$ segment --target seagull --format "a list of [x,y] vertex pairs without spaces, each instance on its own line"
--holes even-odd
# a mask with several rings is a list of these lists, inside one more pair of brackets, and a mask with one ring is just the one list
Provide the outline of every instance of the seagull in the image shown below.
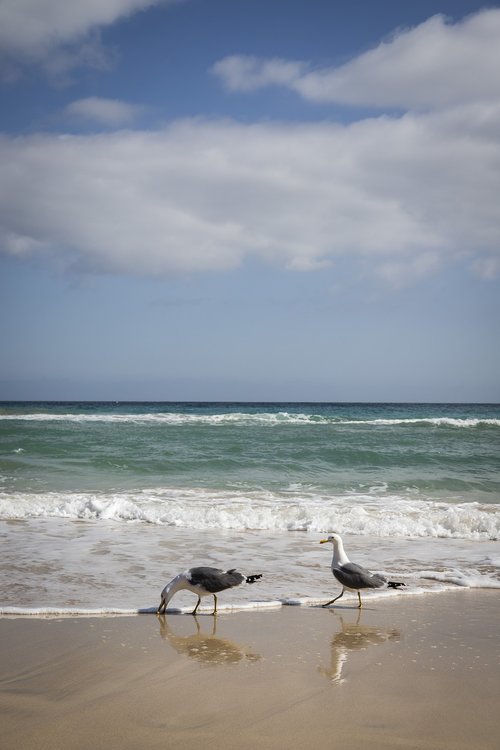
[[161,593],[161,601],[156,614],[164,614],[168,603],[178,591],[186,589],[198,595],[198,601],[191,615],[195,615],[202,597],[208,595],[214,595],[214,607],[213,616],[217,611],[217,598],[216,593],[239,585],[245,581],[250,584],[261,578],[263,574],[258,574],[247,576],[243,575],[235,569],[231,569],[225,572],[219,569],[211,567],[194,567],[179,574],[166,585]]
[[333,575],[342,585],[342,592],[336,597],[322,606],[326,607],[332,604],[338,599],[343,596],[345,590],[353,591],[357,591],[359,603],[359,608],[363,607],[360,594],[360,589],[371,588],[379,588],[385,586],[396,589],[406,584],[399,582],[389,581],[379,574],[372,573],[365,568],[350,561],[344,549],[342,539],[338,533],[332,533],[327,539],[320,540],[320,544],[331,542],[333,545],[333,557],[331,566]]

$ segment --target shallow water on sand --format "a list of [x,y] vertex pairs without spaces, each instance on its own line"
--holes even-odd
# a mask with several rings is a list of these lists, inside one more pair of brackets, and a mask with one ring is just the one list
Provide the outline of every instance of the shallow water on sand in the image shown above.
[[[264,573],[264,579],[253,586],[242,586],[221,596],[219,606],[261,606],[265,603],[332,598],[339,589],[329,570],[331,549],[317,544],[330,530],[342,533],[350,559],[407,584],[400,592],[374,592],[376,596],[438,591],[456,586],[486,588],[500,586],[500,558],[497,541],[500,536],[500,405],[452,404],[272,404],[44,403],[0,403],[0,530],[4,575],[0,583],[0,609],[129,609],[155,606],[162,586],[183,569],[196,565],[241,569],[245,573]],[[192,594],[178,594],[172,606],[191,607]]]

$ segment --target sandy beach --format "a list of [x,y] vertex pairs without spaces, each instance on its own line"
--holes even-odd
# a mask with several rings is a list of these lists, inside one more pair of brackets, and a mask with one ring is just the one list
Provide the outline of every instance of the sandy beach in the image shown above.
[[359,612],[351,601],[329,610],[313,607],[283,607],[277,610],[224,613],[214,617],[183,615],[52,619],[3,617],[0,621],[2,736],[4,748],[73,748],[216,748],[308,748],[319,743],[352,748],[429,748],[496,750],[500,739],[500,686],[498,618],[498,591],[462,591],[371,602]]

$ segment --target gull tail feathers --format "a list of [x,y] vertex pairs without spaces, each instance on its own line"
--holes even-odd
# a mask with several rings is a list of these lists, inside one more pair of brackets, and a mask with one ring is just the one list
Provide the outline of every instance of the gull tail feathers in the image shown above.
[[246,583],[252,584],[253,583],[262,578],[264,576],[261,574],[255,574],[246,577]]

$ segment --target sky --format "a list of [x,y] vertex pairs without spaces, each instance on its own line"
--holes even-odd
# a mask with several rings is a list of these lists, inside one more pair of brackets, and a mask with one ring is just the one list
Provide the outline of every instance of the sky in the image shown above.
[[458,0],[350,0],[0,0],[0,400],[387,401],[500,402],[500,4]]

